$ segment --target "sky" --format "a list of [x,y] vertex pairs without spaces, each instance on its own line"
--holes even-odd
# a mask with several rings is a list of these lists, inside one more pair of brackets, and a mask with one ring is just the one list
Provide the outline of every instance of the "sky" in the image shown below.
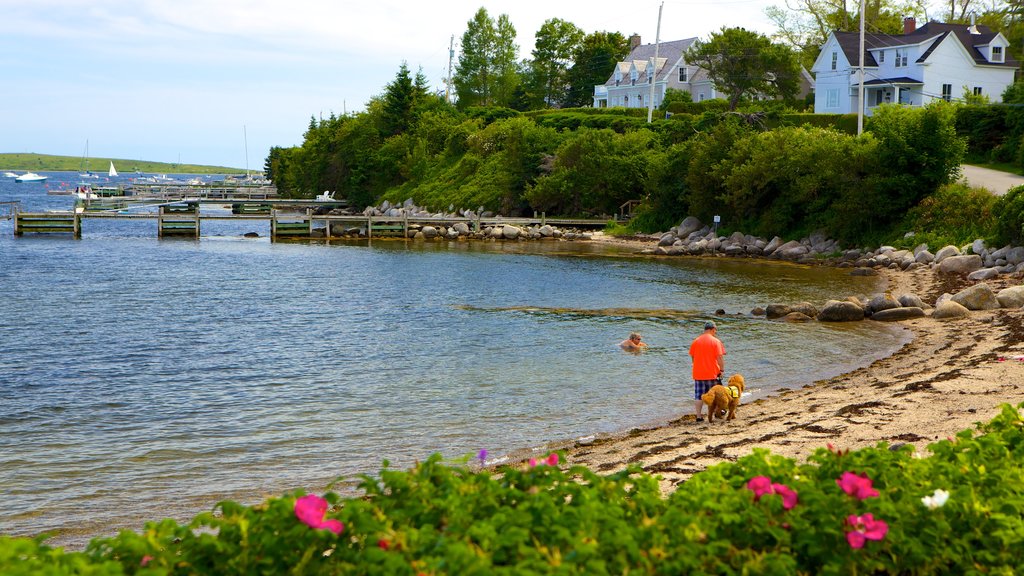
[[[261,169],[270,148],[299,145],[311,118],[362,111],[371,98],[382,93],[404,60],[413,72],[421,68],[432,88],[443,89],[448,72],[449,43],[454,34],[457,64],[459,40],[476,11],[483,6],[493,18],[506,13],[518,33],[519,59],[530,58],[535,34],[545,20],[555,17],[571,22],[587,33],[602,30],[641,35],[643,43],[655,42],[660,0],[632,0],[618,3],[574,0],[443,0],[372,0],[364,2],[311,0],[0,0],[4,23],[0,43],[0,153],[29,152],[81,157],[100,157]],[[661,41],[707,36],[725,26],[741,26],[767,35],[775,31],[763,10],[783,0],[664,0],[660,34]]]

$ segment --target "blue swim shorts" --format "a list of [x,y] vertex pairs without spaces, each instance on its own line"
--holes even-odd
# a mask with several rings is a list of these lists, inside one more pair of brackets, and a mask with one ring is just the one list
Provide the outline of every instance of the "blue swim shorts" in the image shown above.
[[721,384],[721,380],[716,379],[712,380],[694,380],[694,400],[700,400],[702,395],[706,393],[715,385]]

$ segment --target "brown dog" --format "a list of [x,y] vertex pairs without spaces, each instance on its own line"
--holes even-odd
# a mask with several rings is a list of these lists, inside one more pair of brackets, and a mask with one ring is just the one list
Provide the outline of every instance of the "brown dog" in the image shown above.
[[738,406],[745,387],[745,381],[743,375],[735,374],[729,379],[728,386],[716,385],[710,388],[708,392],[702,395],[701,399],[708,408],[708,423],[712,422],[716,415],[721,419],[727,410],[728,414],[726,419],[731,420],[735,418],[735,411]]

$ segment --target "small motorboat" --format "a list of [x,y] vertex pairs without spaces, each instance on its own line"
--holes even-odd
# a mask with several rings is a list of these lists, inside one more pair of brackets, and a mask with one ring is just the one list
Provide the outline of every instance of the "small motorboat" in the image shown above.
[[24,182],[41,182],[45,181],[49,177],[30,172],[26,173],[15,177],[15,182],[21,183]]
[[4,177],[12,178],[16,178],[18,174],[11,172],[8,171],[4,173]]

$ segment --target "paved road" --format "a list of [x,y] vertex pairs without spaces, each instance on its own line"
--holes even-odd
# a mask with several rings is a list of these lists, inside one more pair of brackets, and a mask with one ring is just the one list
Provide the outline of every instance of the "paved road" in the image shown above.
[[1009,189],[1017,186],[1024,185],[1024,176],[965,164],[966,165],[962,165],[963,173],[962,180],[966,180],[969,185],[974,186],[987,188],[997,195],[1004,195]]

